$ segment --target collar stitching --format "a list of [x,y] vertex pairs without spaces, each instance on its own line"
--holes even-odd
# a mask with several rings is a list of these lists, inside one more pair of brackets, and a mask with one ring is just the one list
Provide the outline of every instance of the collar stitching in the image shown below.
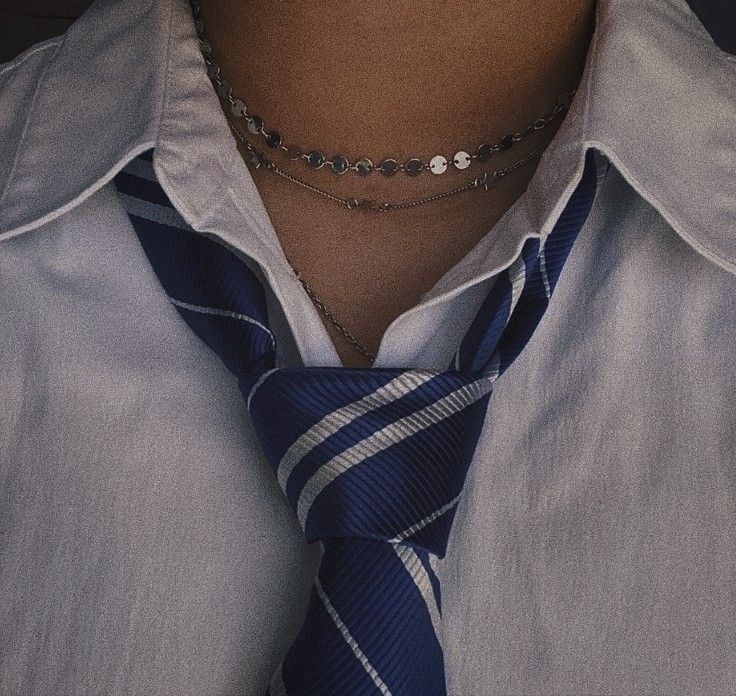
[[[2,191],[0,191],[0,208],[10,189],[11,183],[18,167],[19,157],[32,120],[32,117],[35,113],[34,108],[39,98],[42,86],[45,85],[45,81],[47,74],[53,65],[62,47],[66,44],[67,35],[66,31],[61,40],[56,43],[56,49],[46,65],[37,81],[29,103],[22,130],[15,147],[11,165],[6,178]],[[48,45],[55,45],[50,42]]]
[[156,127],[156,131],[154,151],[159,145],[164,127],[164,117],[167,111],[170,95],[170,88],[173,70],[172,65],[173,22],[174,4],[170,1],[169,6],[168,29],[168,36],[166,54],[166,76],[163,84],[159,102],[159,110]]
[[8,62],[0,64],[0,76],[10,72],[21,66],[29,58],[37,53],[64,42],[64,35],[59,35],[40,42],[31,46]]

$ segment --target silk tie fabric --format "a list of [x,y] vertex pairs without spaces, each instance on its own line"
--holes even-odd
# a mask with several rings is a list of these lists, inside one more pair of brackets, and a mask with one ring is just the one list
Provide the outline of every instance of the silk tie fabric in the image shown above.
[[482,428],[493,384],[524,348],[547,308],[564,263],[590,209],[596,190],[595,159],[589,151],[582,179],[542,247],[538,238],[528,238],[515,261],[499,274],[446,371],[370,368],[295,367],[278,365],[275,339],[268,325],[265,292],[256,275],[235,252],[190,228],[175,209],[156,178],[150,150],[131,161],[115,178],[116,186],[143,248],[170,301],[190,328],[217,354],[237,379],[261,446],[309,542],[321,543],[323,554],[304,623],[267,689],[268,696],[443,696],[447,694],[442,638],[442,601],[436,566],[446,551],[452,523]]

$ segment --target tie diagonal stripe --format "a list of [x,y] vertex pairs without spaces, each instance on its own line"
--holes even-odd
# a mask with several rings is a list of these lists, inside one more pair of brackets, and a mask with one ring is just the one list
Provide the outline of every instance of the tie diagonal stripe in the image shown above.
[[378,689],[385,696],[392,696],[389,688],[381,678],[351,634],[323,589],[320,579],[318,577],[315,581],[315,588],[326,610],[330,616],[346,642],[371,678]]
[[465,385],[426,407],[388,425],[353,445],[321,466],[307,482],[298,498],[297,515],[302,527],[306,529],[306,523],[309,512],[317,496],[333,481],[340,475],[367,458],[462,410],[490,392],[493,380],[485,377]]
[[401,544],[394,547],[396,553],[404,565],[408,573],[411,577],[420,593],[427,607],[437,640],[441,645],[441,617],[437,605],[429,576],[422,562],[417,554],[411,547]]
[[228,310],[219,309],[217,308],[195,305],[170,297],[170,301],[175,305],[182,308],[199,313],[230,318],[252,324],[267,333],[273,346],[275,347],[275,340],[273,334],[265,325],[249,316]]
[[540,250],[539,259],[539,267],[545,289],[547,299],[551,299],[551,290],[547,273],[546,264],[545,252],[545,248],[543,246]]
[[454,507],[459,501],[462,496],[462,492],[452,500],[441,507],[420,521],[414,524],[389,540],[389,543],[400,543],[425,527]]
[[344,426],[374,410],[402,397],[426,383],[437,374],[433,372],[408,371],[401,374],[373,392],[328,414],[299,437],[289,448],[280,461],[277,474],[281,487],[285,491],[291,473],[301,460],[313,449]]
[[187,229],[188,225],[183,219],[178,211],[173,208],[140,199],[126,193],[118,192],[121,198],[128,214],[135,216],[163,225],[174,228]]
[[509,268],[509,276],[512,286],[512,292],[511,303],[507,318],[507,324],[523,291],[526,280],[526,269],[523,254],[520,254]]

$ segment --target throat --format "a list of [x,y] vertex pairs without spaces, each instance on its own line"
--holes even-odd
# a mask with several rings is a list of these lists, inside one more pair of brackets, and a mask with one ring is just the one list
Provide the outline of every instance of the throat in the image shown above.
[[[244,98],[250,114],[258,114],[284,141],[298,146],[305,153],[314,148],[333,160],[338,152],[353,163],[365,156],[376,164],[389,157],[403,164],[416,157],[427,163],[438,153],[473,152],[480,143],[497,143],[548,113],[559,96],[577,87],[594,27],[595,0],[561,0],[555,3],[464,0],[448,3],[330,0],[323,2],[264,3],[253,0],[200,0],[201,14],[214,57],[235,96]],[[350,210],[251,163],[251,155],[241,141],[240,146],[285,254],[340,325],[374,355],[392,321],[412,307],[493,228],[494,224],[524,192],[537,166],[533,159],[512,172],[490,195],[465,195],[399,211]],[[397,202],[432,197],[483,173],[478,169],[457,172],[449,159],[448,171],[437,177],[425,168],[419,176],[345,173],[310,168],[304,160],[290,161],[277,148],[271,159],[284,170],[338,198]],[[544,148],[554,136],[564,114],[507,151],[494,151],[492,166],[501,168]],[[322,320],[344,366],[369,366],[372,360],[359,352],[323,311]]]
[[236,93],[247,95],[247,102],[270,124],[293,141],[351,155],[425,154],[505,132],[545,111],[559,94],[577,85],[594,23],[594,0],[574,0],[517,2],[477,0],[457,0],[453,2],[328,0],[321,2],[266,3],[261,0],[201,0],[203,17],[220,66]]

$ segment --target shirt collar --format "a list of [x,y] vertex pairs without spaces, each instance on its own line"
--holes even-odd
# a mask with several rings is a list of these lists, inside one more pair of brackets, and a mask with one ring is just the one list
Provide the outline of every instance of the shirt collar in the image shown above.
[[[145,0],[134,4],[121,0],[99,0],[64,34],[38,81],[32,104],[15,103],[2,138],[22,132],[6,179],[5,193],[0,198],[0,239],[37,227],[87,198],[138,153],[153,146],[155,168],[171,200],[191,226],[217,236],[267,265],[273,283],[290,274],[250,175],[235,145],[205,70],[187,0]],[[499,222],[500,234],[489,235],[431,291],[429,300],[490,275],[506,264],[528,235],[547,235],[582,175],[585,150],[594,147],[606,155],[630,184],[695,249],[724,268],[736,273],[736,207],[734,162],[736,158],[736,66],[715,44],[683,0],[650,3],[646,0],[599,0],[595,33],[588,55],[584,76],[570,110],[524,195]]]

